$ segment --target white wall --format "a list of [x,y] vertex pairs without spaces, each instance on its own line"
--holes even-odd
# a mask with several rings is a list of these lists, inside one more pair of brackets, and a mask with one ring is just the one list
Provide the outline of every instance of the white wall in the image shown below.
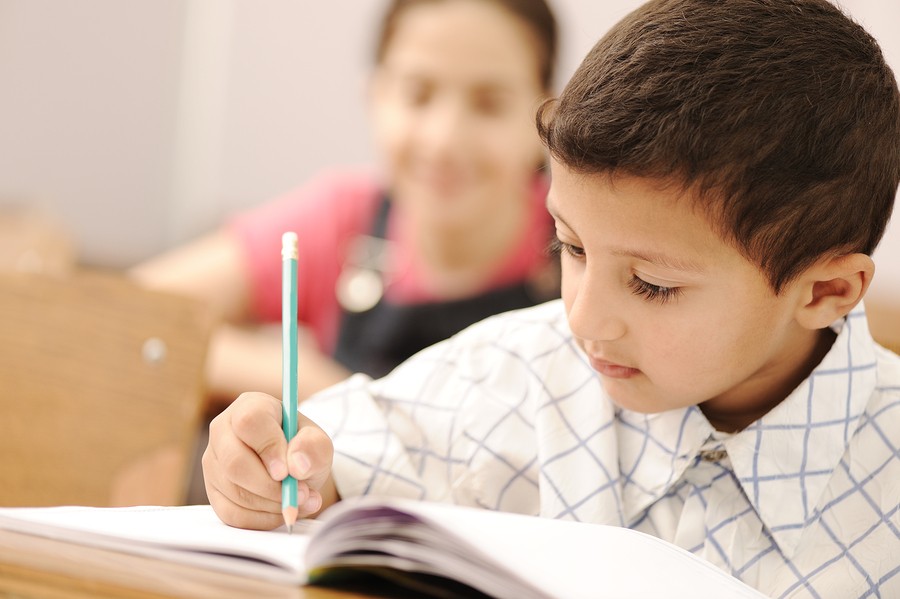
[[[900,2],[877,0],[842,0],[841,5],[863,25],[880,43],[887,60],[895,72],[895,77],[900,80],[900,17]],[[892,305],[900,305],[900,201],[895,206],[894,214],[888,230],[874,256],[876,264],[876,275],[870,291],[870,297]]]
[[[283,191],[330,165],[371,162],[372,158],[365,106],[365,89],[377,21],[386,0],[339,0],[311,5],[290,0],[274,0],[253,3],[230,0],[193,0],[193,5],[205,13],[203,19],[189,20],[186,51],[191,72],[221,74],[203,88],[192,75],[187,75],[182,111],[183,121],[195,127],[181,127],[180,146],[186,159],[205,157],[203,165],[191,164],[185,176],[176,187],[176,217],[171,229],[178,238],[219,221],[222,216]],[[561,26],[564,31],[558,80],[561,86],[602,32],[637,4],[634,0],[587,4],[576,0],[556,0]],[[211,114],[222,121],[202,132],[196,123],[209,121]]]
[[126,2],[115,0],[80,0],[74,3],[51,0],[0,0],[0,202],[48,206],[76,231],[87,258],[96,262],[119,263],[158,246],[165,224],[170,183],[177,77],[180,63],[183,8],[181,0],[153,0]]
[[[329,165],[368,162],[371,158],[363,95],[375,21],[386,0],[331,0],[324,2],[289,0],[81,0],[72,3],[49,0],[0,0],[0,203],[21,202],[52,207],[75,232],[84,262],[121,267],[213,227],[228,214],[289,188]],[[637,0],[554,0],[562,28],[560,84],[569,76],[582,56],[610,25],[641,2]],[[869,0],[845,0],[842,4],[880,40],[893,67],[900,73],[900,4]],[[897,218],[876,255],[879,273],[872,294],[900,295],[900,226]]]

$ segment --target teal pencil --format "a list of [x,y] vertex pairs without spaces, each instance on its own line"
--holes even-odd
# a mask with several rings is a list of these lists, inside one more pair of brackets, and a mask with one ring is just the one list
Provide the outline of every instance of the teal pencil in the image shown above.
[[[297,312],[297,280],[298,236],[293,232],[287,232],[282,235],[282,330],[282,421],[285,437],[289,443],[298,432],[298,390],[297,379],[298,375],[297,340],[298,335]],[[297,480],[289,475],[282,481],[282,512],[286,526],[290,532],[298,517]]]

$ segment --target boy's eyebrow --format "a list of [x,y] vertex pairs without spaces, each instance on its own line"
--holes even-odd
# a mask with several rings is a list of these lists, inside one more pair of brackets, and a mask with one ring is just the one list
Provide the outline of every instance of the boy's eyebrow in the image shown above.
[[656,252],[651,252],[621,248],[613,248],[611,252],[614,256],[634,258],[646,262],[660,266],[667,269],[700,274],[704,273],[705,269],[698,263],[688,260],[679,259]]
[[[612,248],[610,251],[612,255],[619,257],[626,257],[633,258],[669,269],[685,272],[701,274],[707,271],[701,264],[693,261],[675,258],[658,252],[641,250],[626,248]],[[546,201],[546,207],[551,216],[556,220],[563,224],[568,229],[573,230],[571,226],[563,219],[555,209],[552,202],[551,196],[548,194]]]

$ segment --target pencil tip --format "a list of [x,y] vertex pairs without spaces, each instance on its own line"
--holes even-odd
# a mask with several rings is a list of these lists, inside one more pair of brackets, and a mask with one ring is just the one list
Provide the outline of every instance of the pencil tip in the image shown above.
[[297,522],[298,518],[298,508],[292,506],[284,507],[282,512],[284,519],[285,525],[290,533],[292,533],[293,525]]

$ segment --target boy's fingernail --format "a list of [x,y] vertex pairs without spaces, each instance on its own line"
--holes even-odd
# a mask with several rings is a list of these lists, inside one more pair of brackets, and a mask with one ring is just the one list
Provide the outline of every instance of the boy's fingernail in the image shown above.
[[269,462],[268,468],[270,476],[277,480],[282,480],[287,476],[288,472],[286,465],[282,460],[278,459],[274,459]]
[[307,514],[311,514],[316,512],[320,509],[321,505],[321,496],[317,493],[311,492],[310,495],[304,503],[302,507],[302,512]]
[[311,465],[309,460],[302,452],[296,452],[291,455],[296,471],[297,478],[301,479],[305,478],[306,473],[310,470]]

